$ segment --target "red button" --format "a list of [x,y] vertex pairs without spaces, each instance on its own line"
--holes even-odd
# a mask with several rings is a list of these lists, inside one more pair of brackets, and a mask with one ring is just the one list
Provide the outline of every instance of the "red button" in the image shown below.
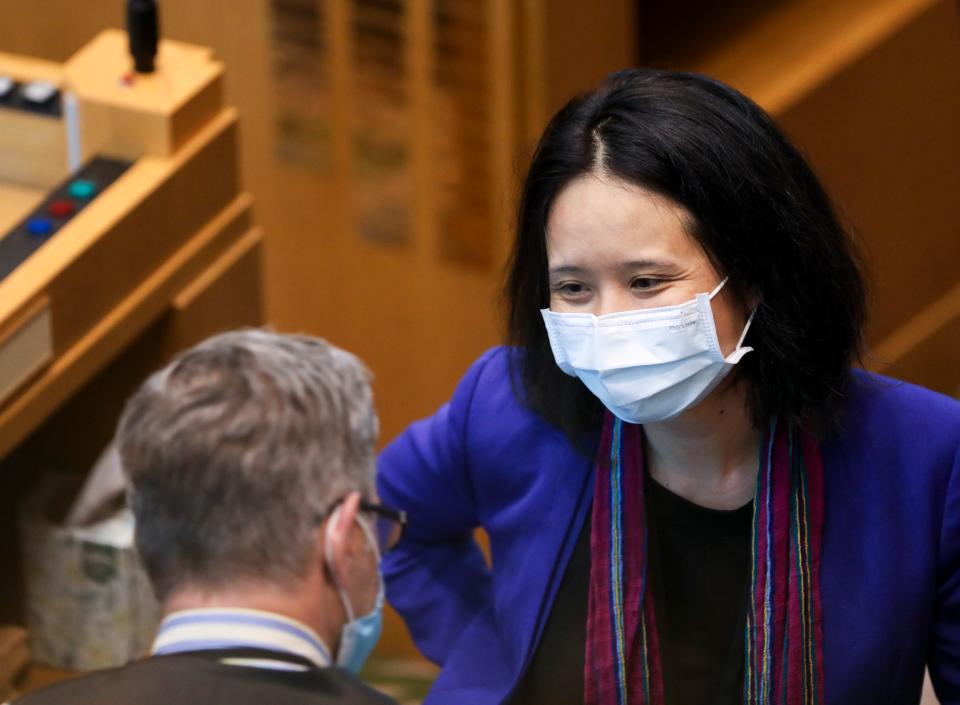
[[60,199],[49,204],[48,211],[50,215],[60,218],[69,218],[76,210],[75,206],[70,200]]

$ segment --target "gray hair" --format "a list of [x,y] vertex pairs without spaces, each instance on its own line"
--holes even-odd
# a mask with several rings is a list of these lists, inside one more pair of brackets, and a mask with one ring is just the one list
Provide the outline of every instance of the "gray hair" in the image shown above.
[[181,354],[171,365],[150,377],[128,402],[120,421],[117,439],[123,464],[130,481],[131,505],[135,515],[137,548],[159,599],[164,600],[178,587],[188,586],[211,591],[243,580],[288,584],[304,577],[311,556],[317,523],[336,501],[354,490],[373,500],[377,426],[367,370],[356,357],[319,339],[300,335],[282,335],[262,330],[244,330],[218,335]]

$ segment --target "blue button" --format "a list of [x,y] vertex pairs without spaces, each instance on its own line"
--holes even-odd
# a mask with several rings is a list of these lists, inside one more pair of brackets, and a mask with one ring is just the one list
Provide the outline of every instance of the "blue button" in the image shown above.
[[53,224],[48,218],[31,218],[27,224],[27,230],[29,234],[36,236],[46,236],[51,234],[53,230]]
[[68,187],[68,193],[71,197],[83,200],[91,199],[96,194],[97,190],[96,184],[90,180],[78,179],[72,182]]

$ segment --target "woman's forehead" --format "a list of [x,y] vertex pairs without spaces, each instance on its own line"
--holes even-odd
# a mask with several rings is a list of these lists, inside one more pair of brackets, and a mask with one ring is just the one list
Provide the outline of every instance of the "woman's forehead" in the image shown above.
[[666,198],[626,181],[602,175],[588,174],[571,181],[558,195],[550,211],[547,226],[547,248],[550,267],[619,266],[637,262],[686,263],[706,256],[695,237],[690,234],[689,225],[692,219],[687,210]]

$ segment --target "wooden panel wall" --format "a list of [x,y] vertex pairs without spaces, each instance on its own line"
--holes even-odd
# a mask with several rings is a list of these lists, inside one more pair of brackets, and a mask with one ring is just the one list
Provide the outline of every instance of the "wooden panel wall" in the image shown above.
[[[494,309],[499,264],[506,249],[512,179],[512,77],[501,69],[511,61],[512,15],[507,0],[479,0],[467,3],[420,0],[167,0],[161,7],[164,35],[211,46],[227,65],[227,101],[239,107],[242,118],[242,174],[257,203],[257,218],[267,234],[265,269],[267,317],[278,329],[309,331],[358,352],[374,370],[385,438],[394,434],[415,415],[426,414],[442,401],[472,358],[499,339]],[[28,3],[0,0],[0,50],[63,60],[105,26],[122,25],[122,1],[90,0],[81,7],[67,0]],[[310,13],[305,22],[283,22],[298,11]],[[289,68],[298,64],[314,70],[290,77]],[[447,335],[452,321],[464,324],[455,336]],[[290,38],[291,27],[302,35]]]
[[676,63],[719,76],[745,91],[771,112],[813,164],[852,230],[865,256],[871,291],[867,367],[953,395],[960,395],[960,301],[955,290],[960,280],[960,224],[952,204],[960,187],[960,8],[954,0],[849,0],[843,3],[825,3],[820,0],[795,0],[781,5],[729,35],[724,44],[679,57]]
[[[883,372],[960,396],[960,305],[955,289],[960,281],[960,223],[956,216],[955,199],[960,190],[960,4],[944,0],[923,7],[884,41],[869,48],[865,53],[783,112],[783,123],[806,150],[852,225],[863,248],[873,284],[869,336],[873,353],[867,364]],[[932,309],[943,318],[939,327],[917,326],[918,319],[930,317]]]

